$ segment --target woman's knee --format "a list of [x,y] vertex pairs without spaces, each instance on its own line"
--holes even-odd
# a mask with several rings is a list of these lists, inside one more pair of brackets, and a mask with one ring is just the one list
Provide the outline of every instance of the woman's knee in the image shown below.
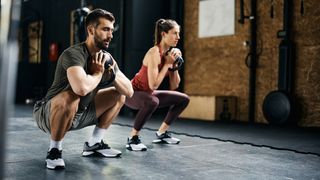
[[184,102],[184,104],[188,105],[190,101],[190,97],[189,96],[185,94],[183,102]]
[[146,100],[145,103],[144,102],[146,108],[157,108],[159,104],[159,99],[156,97],[151,97],[151,98]]

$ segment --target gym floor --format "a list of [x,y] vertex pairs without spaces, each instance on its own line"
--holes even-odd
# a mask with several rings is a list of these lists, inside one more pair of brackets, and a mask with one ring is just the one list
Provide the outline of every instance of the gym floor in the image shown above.
[[153,117],[145,126],[141,133],[142,140],[148,147],[147,152],[131,152],[125,149],[126,139],[131,129],[134,117],[127,117],[119,116],[108,130],[104,139],[111,147],[121,150],[122,154],[120,158],[86,158],[81,156],[83,143],[87,140],[92,131],[93,127],[89,127],[68,133],[64,139],[63,148],[63,155],[66,165],[65,170],[48,170],[45,166],[45,157],[49,142],[49,136],[38,129],[32,116],[32,107],[27,105],[16,105],[7,124],[7,132],[5,170],[5,179],[71,179],[84,180],[115,179],[151,179],[155,180],[168,179],[199,179],[203,180],[208,179],[296,179],[302,180],[307,179],[320,179],[320,134],[319,129],[274,127],[258,124],[251,125],[237,122],[211,122],[182,119],[177,120],[170,129],[174,136],[181,139],[181,143],[177,145],[160,145],[151,143],[155,135],[156,128],[161,124],[160,116]]

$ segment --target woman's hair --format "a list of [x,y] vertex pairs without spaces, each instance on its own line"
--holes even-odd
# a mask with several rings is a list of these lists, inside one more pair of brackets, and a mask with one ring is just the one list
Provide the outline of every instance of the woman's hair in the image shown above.
[[85,20],[85,27],[89,27],[87,26],[92,25],[95,27],[97,27],[99,24],[99,18],[104,18],[112,22],[116,21],[115,20],[115,19],[112,13],[109,12],[105,10],[101,9],[97,8],[99,9],[95,9],[88,14]]
[[157,20],[157,21],[155,25],[154,40],[154,45],[158,45],[161,41],[162,39],[161,32],[164,32],[169,33],[167,32],[176,26],[180,27],[176,21],[171,19],[161,19]]

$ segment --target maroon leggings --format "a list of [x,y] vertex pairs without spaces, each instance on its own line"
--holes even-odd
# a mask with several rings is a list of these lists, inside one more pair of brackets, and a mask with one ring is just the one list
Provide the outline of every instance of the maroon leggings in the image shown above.
[[125,104],[132,109],[139,110],[136,116],[134,124],[134,130],[140,131],[146,121],[150,119],[153,112],[158,108],[169,107],[169,110],[166,116],[165,121],[166,124],[169,125],[178,117],[181,112],[185,109],[189,102],[189,97],[185,94],[177,91],[165,90],[155,90],[152,94],[141,91],[135,91],[131,98],[126,98]]

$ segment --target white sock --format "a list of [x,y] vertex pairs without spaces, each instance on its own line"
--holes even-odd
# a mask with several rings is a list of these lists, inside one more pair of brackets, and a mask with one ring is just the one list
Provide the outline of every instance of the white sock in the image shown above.
[[57,148],[58,150],[62,150],[62,140],[58,141],[53,141],[55,140],[50,139],[50,144],[49,151],[53,148]]
[[90,147],[91,146],[92,146],[97,143],[100,143],[103,138],[106,131],[106,129],[98,128],[100,127],[95,126],[94,130],[93,131],[92,135],[89,140],[88,142]]
[[161,135],[165,132],[160,132],[158,131],[156,132],[159,137]]

